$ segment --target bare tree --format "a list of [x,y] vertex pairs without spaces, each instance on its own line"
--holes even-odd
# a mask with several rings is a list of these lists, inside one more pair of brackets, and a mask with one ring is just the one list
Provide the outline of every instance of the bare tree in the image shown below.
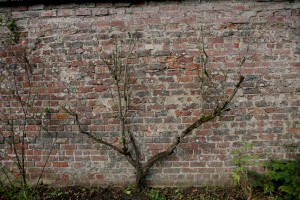
[[[238,76],[236,84],[232,88],[231,93],[228,94],[225,90],[227,89],[226,83],[228,80],[228,74],[225,70],[221,70],[222,78],[217,85],[213,75],[209,73],[206,67],[208,62],[208,56],[205,50],[204,46],[199,46],[200,63],[199,74],[199,90],[202,97],[200,100],[202,112],[206,109],[205,104],[207,94],[207,90],[206,86],[209,85],[214,88],[219,95],[211,103],[214,106],[205,112],[195,121],[184,129],[178,136],[174,137],[168,148],[150,157],[144,162],[142,158],[142,149],[139,148],[138,139],[135,135],[129,128],[128,112],[130,109],[131,92],[132,92],[129,81],[131,77],[131,68],[129,61],[132,56],[136,56],[134,52],[137,41],[135,35],[131,34],[129,40],[129,45],[127,45],[127,49],[123,49],[125,45],[121,42],[120,38],[116,38],[114,42],[114,48],[109,53],[102,51],[101,56],[102,60],[107,68],[113,81],[109,87],[111,95],[117,109],[117,116],[119,121],[120,133],[119,141],[122,146],[107,141],[102,138],[95,135],[85,127],[81,122],[80,115],[70,107],[64,106],[63,110],[74,117],[74,121],[78,127],[79,132],[87,136],[96,142],[109,147],[125,157],[130,164],[134,167],[136,174],[136,179],[135,183],[136,189],[141,190],[145,184],[145,178],[148,173],[150,168],[158,161],[172,155],[186,137],[195,129],[207,122],[211,121],[230,109],[229,104],[233,99],[240,87],[245,77],[238,72],[237,75]],[[245,57],[239,62],[239,67],[241,67],[245,61]]]
[[[0,188],[5,191],[6,195],[17,195],[11,192],[16,187],[22,188],[19,192],[20,198],[28,199],[34,192],[29,193],[28,186],[27,162],[28,164],[27,155],[28,145],[36,141],[41,132],[51,133],[46,123],[47,120],[43,119],[43,112],[42,108],[37,106],[38,104],[38,87],[33,79],[38,74],[34,74],[35,64],[31,62],[27,55],[31,53],[26,47],[26,41],[23,41],[22,44],[17,44],[17,33],[15,29],[13,33],[13,38],[9,37],[5,38],[1,45],[1,49],[5,49],[9,53],[9,57],[0,59],[0,93],[1,97],[0,102],[0,138],[4,141],[4,145],[0,155],[1,159],[0,168]],[[39,183],[47,163],[55,142],[55,138],[45,162],[38,176],[34,191]],[[12,164],[12,167],[6,165]],[[6,196],[9,198],[14,198],[12,197]]]

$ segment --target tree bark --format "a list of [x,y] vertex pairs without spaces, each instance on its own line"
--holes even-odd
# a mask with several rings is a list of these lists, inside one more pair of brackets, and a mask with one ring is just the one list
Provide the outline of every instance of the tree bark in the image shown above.
[[137,169],[136,167],[136,176],[135,185],[135,189],[139,192],[141,192],[144,188],[145,185],[144,182],[146,174],[142,169]]

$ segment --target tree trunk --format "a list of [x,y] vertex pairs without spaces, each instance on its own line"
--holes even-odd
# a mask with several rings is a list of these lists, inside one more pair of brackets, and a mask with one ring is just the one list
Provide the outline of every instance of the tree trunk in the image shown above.
[[135,187],[138,192],[141,192],[144,188],[145,185],[144,182],[146,174],[146,172],[141,169],[136,169],[136,174]]

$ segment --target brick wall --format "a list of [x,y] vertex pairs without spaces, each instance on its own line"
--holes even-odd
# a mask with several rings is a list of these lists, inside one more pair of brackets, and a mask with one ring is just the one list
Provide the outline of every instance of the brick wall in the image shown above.
[[[58,132],[57,140],[50,134],[44,133],[28,142],[26,153],[29,177],[34,179],[45,163],[52,141],[55,145],[45,169],[44,182],[63,185],[81,184],[90,185],[121,185],[133,181],[134,171],[124,158],[108,148],[95,143],[77,132],[69,116],[60,109],[61,105],[71,104],[81,115],[81,121],[94,133],[112,142],[118,142],[118,122],[114,117],[107,83],[109,76],[100,58],[100,52],[115,34],[138,31],[141,37],[137,47],[137,57],[131,61],[134,68],[133,95],[133,104],[129,119],[131,123],[130,127],[138,137],[146,160],[151,155],[167,147],[172,138],[200,115],[199,91],[197,83],[197,61],[198,51],[197,46],[202,37],[209,57],[208,70],[225,67],[232,71],[237,70],[238,60],[245,55],[247,59],[241,71],[246,78],[242,88],[233,101],[230,112],[198,128],[184,141],[174,155],[156,164],[152,169],[148,179],[154,185],[170,185],[175,186],[228,183],[233,165],[231,161],[235,149],[240,148],[240,141],[252,142],[255,151],[263,154],[262,160],[272,156],[286,158],[290,156],[284,145],[291,144],[299,145],[300,131],[300,94],[299,25],[300,4],[296,2],[214,1],[186,1],[126,3],[99,3],[43,5],[0,7],[1,14],[11,12],[23,34],[21,39],[27,40],[29,47],[36,46],[29,57],[37,66],[34,71],[38,102],[37,107],[52,108],[50,128]],[[3,47],[0,52],[3,62],[10,62],[11,55]],[[8,149],[4,138],[0,137],[0,146],[2,150]],[[2,157],[2,164],[9,166],[9,162]],[[73,90],[67,95],[66,85]],[[32,128],[33,135],[39,132]],[[6,110],[3,105],[0,110]]]

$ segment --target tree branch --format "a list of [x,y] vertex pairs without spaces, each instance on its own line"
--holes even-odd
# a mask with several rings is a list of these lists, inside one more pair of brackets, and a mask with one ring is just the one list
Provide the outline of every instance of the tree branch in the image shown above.
[[208,115],[204,115],[199,119],[185,129],[179,136],[180,137],[175,137],[173,141],[168,148],[168,149],[153,156],[145,163],[144,168],[145,171],[148,171],[151,166],[156,162],[161,159],[166,157],[174,153],[174,151],[180,144],[183,138],[184,138],[195,129],[201,125],[212,120],[223,113],[227,111],[228,111],[227,106],[231,101],[236,94],[241,85],[244,80],[244,76],[240,76],[240,78],[237,84],[236,85],[234,90],[232,94],[227,101],[223,102],[222,106],[221,107],[217,106],[213,111],[212,113]]

